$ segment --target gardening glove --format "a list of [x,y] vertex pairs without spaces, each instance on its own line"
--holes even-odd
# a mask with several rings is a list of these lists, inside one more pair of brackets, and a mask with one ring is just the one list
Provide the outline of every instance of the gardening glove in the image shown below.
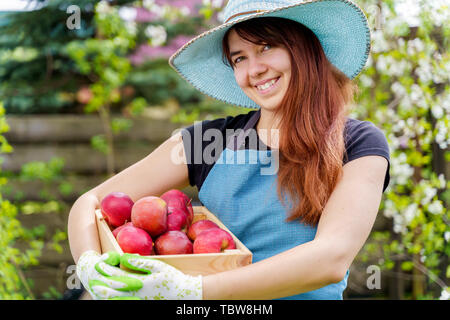
[[[106,279],[112,279],[116,282],[101,281],[90,281],[90,286],[95,296],[101,299],[130,299],[135,298],[149,300],[194,300],[202,299],[202,276],[190,276],[185,274],[173,267],[159,260],[134,254],[129,254],[125,253],[119,258],[122,265],[130,269],[141,273],[130,272],[114,267],[106,263],[99,263],[97,269]],[[123,286],[117,286],[117,279],[123,282]]]
[[93,286],[100,284],[107,285],[112,288],[116,288],[117,290],[121,290],[130,288],[135,288],[138,284],[136,279],[116,277],[105,277],[103,271],[106,266],[120,270],[116,265],[119,265],[120,261],[120,254],[112,251],[101,255],[95,251],[90,250],[83,253],[79,259],[76,268],[76,272],[78,277],[85,288],[94,299],[102,299],[94,293]]

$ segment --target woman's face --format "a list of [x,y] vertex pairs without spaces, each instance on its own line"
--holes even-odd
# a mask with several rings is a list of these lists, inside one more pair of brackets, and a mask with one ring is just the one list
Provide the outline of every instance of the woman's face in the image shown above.
[[290,81],[291,73],[291,66],[289,53],[285,47],[273,47],[269,45],[260,45],[249,42],[239,37],[235,30],[232,30],[229,35],[228,40],[231,58],[234,64],[234,71],[235,79],[246,95],[262,108],[269,110],[274,110],[281,102],[287,90]]

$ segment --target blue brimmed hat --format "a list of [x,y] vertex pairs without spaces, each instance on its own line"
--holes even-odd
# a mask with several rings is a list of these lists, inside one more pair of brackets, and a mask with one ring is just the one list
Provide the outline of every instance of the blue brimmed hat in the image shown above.
[[223,24],[201,34],[188,42],[169,58],[169,64],[187,81],[201,92],[218,100],[234,105],[250,108],[259,108],[259,106],[244,93],[235,80],[233,69],[222,61],[222,40],[228,29],[237,23],[254,18],[267,17],[276,17],[288,19],[301,23],[312,31],[318,38],[329,61],[349,78],[353,79],[361,72],[368,58],[370,47],[370,31],[366,17],[362,10],[355,4],[348,0],[316,0],[310,1],[288,0],[267,0],[263,1],[251,0],[229,0],[223,12]]

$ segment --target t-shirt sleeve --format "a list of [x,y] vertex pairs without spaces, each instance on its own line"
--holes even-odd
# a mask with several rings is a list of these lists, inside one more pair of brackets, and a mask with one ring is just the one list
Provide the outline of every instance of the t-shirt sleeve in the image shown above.
[[[223,151],[224,142],[216,140],[218,135],[213,135],[205,134],[206,131],[210,129],[216,129],[218,133],[225,131],[226,126],[229,121],[229,117],[212,120],[196,121],[193,125],[183,128],[181,132],[182,133],[183,143],[186,157],[190,186],[197,186],[199,191],[210,169],[214,164],[217,157],[220,156],[220,152],[215,152],[215,150],[219,151]],[[203,157],[203,152],[208,145],[213,143],[221,145],[216,148],[212,148],[211,153],[211,159]]]
[[351,161],[364,156],[375,155],[384,157],[388,161],[388,165],[384,181],[383,192],[385,191],[389,184],[390,178],[389,169],[390,171],[390,155],[388,142],[383,132],[371,122],[367,121],[361,121],[350,119],[346,129],[345,142],[346,140],[346,154],[344,157],[344,164]]

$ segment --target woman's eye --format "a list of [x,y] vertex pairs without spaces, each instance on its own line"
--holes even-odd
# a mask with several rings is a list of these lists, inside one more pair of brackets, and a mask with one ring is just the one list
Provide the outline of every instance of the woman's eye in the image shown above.
[[234,62],[235,64],[239,62],[240,62],[243,57],[241,56],[237,58],[234,60]]
[[[244,58],[246,57],[240,56],[234,60],[234,64],[235,64],[239,63],[242,59],[246,59]],[[272,48],[272,46],[268,44],[265,44],[263,48],[263,51],[266,51]]]

